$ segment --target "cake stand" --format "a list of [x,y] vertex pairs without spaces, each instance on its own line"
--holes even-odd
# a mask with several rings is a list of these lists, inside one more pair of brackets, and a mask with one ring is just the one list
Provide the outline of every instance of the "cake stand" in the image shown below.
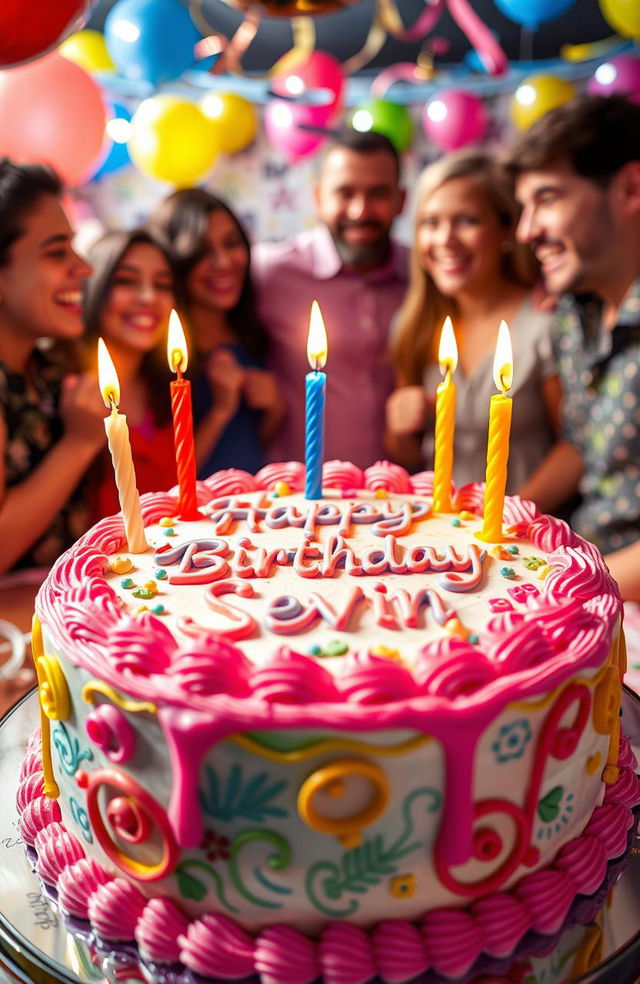
[[[42,886],[31,868],[17,829],[17,816],[14,804],[20,768],[28,740],[39,721],[37,693],[33,690],[24,697],[0,719],[0,791],[4,804],[0,812],[0,984],[12,984],[16,981],[44,984],[110,981],[115,984],[144,980],[136,960],[131,953],[107,954],[96,952],[89,933],[83,938],[70,934],[59,915],[43,895]],[[636,833],[628,863],[600,917],[603,949],[601,963],[586,974],[571,979],[573,984],[633,984],[640,981],[640,836]],[[640,761],[640,697],[625,687],[622,704],[624,729]],[[559,979],[568,984],[566,975],[552,979],[546,973],[538,979],[553,984]],[[501,979],[484,976],[486,984]]]

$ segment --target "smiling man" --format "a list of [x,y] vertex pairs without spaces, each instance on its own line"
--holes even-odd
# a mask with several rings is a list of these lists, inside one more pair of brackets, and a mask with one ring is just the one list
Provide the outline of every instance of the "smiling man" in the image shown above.
[[625,598],[640,601],[640,107],[616,95],[608,98],[583,96],[550,112],[522,135],[509,158],[522,211],[517,237],[531,245],[540,263],[546,288],[559,297],[559,364],[564,393],[564,441],[543,480],[556,486],[560,502],[578,490],[583,498],[571,521],[576,530],[601,548]]
[[391,241],[391,229],[404,204],[404,193],[400,187],[399,158],[391,142],[381,134],[349,132],[334,138],[324,156],[315,195],[317,226],[283,243],[258,244],[253,253],[253,268],[258,289],[259,312],[270,338],[270,368],[275,373],[287,404],[287,417],[268,454],[271,460],[302,460],[304,456],[304,375],[310,370],[305,349],[312,300],[319,301],[328,336],[325,460],[342,459],[366,467],[383,456],[384,407],[394,381],[387,353],[390,320],[404,297],[407,275],[407,249]]

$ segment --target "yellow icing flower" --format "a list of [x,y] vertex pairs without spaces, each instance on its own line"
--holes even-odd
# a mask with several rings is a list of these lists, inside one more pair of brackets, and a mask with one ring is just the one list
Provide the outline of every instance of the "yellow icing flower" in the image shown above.
[[390,894],[394,897],[399,899],[412,897],[415,893],[416,889],[416,879],[414,874],[411,873],[395,877],[391,880],[389,888]]
[[397,663],[402,663],[402,659],[398,650],[384,645],[378,645],[371,649],[371,654],[375,656],[381,657]]
[[109,570],[116,574],[125,574],[134,570],[134,564],[129,558],[122,556],[117,556],[109,561]]
[[281,497],[290,495],[290,487],[286,481],[277,481],[274,487],[274,491],[278,497]]

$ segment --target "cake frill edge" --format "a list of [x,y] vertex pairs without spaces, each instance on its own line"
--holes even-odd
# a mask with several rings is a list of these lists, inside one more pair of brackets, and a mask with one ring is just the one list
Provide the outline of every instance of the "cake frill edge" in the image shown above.
[[598,889],[606,876],[607,864],[625,853],[636,807],[640,801],[640,780],[635,773],[636,759],[624,734],[619,739],[619,778],[605,789],[603,804],[596,807],[584,831],[561,848],[551,865],[523,877],[510,890],[490,893],[463,909],[432,910],[417,922],[386,919],[367,931],[345,922],[331,922],[316,940],[283,924],[269,926],[252,936],[230,917],[214,912],[189,920],[172,900],[161,897],[148,899],[131,883],[110,873],[95,860],[86,858],[81,842],[63,825],[58,803],[45,795],[38,734],[32,739],[21,769],[17,798],[19,833],[36,855],[35,870],[44,883],[55,890],[61,910],[74,918],[87,920],[93,932],[104,941],[136,942],[142,960],[152,964],[178,964],[203,977],[236,980],[258,974],[263,984],[308,984],[320,978],[326,984],[362,984],[376,977],[390,984],[402,984],[431,969],[448,978],[462,977],[482,955],[500,959],[510,955],[529,931],[548,936],[560,930],[577,895],[589,896]]

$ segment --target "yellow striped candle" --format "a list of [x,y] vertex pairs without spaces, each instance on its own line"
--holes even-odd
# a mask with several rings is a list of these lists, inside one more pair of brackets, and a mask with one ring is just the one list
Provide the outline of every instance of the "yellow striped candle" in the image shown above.
[[498,542],[503,538],[502,523],[509,451],[509,443],[512,409],[512,399],[506,395],[513,382],[513,362],[511,341],[508,327],[505,321],[501,321],[499,330],[493,369],[493,374],[496,387],[502,391],[491,398],[490,408],[486,476],[485,481],[483,529],[477,536],[485,542]]
[[435,417],[434,472],[434,497],[433,506],[434,512],[443,513],[451,511],[451,487],[453,463],[453,447],[455,427],[456,389],[452,377],[458,362],[458,351],[451,319],[448,315],[444,322],[440,339],[438,359],[441,372],[445,378],[437,387]]

